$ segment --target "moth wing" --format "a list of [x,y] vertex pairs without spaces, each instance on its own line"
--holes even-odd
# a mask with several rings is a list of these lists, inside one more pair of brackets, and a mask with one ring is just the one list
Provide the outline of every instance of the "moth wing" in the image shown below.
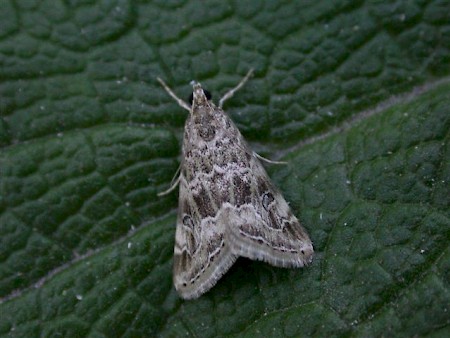
[[308,264],[312,261],[313,251],[312,243],[306,231],[293,214],[283,196],[271,182],[265,170],[257,158],[253,156],[249,162],[251,170],[240,178],[240,183],[235,188],[235,193],[239,208],[229,208],[227,217],[230,241],[234,254],[252,259],[265,261],[275,266],[286,267],[301,267]]
[[207,207],[211,202],[204,190],[197,191],[190,188],[184,177],[181,175],[179,190],[179,207],[176,231],[174,253],[174,272],[173,276],[175,288],[183,299],[197,298],[214,286],[221,277],[231,266],[238,257],[232,253],[230,247],[225,238],[225,224],[210,216],[206,217],[202,216],[202,207]]

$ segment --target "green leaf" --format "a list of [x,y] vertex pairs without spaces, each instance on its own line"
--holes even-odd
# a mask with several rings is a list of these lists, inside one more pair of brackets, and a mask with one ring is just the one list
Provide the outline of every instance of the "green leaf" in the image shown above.
[[[76,2],[50,1],[5,1],[0,8],[0,255],[0,335],[9,337],[98,336],[108,337],[167,336],[255,336],[276,337],[299,336],[448,336],[450,332],[450,162],[449,137],[450,123],[450,5],[445,1],[376,2],[174,1],[87,1]],[[239,81],[249,68],[255,68],[255,76],[225,107],[255,150],[270,158],[287,160],[289,165],[271,165],[267,169],[312,237],[316,253],[313,265],[303,269],[280,269],[261,262],[240,259],[211,291],[194,301],[181,301],[172,286],[172,261],[177,201],[175,193],[160,198],[155,194],[166,189],[178,167],[185,111],[176,105],[155,80],[160,75],[182,98],[190,94],[189,80],[197,79],[212,91],[214,101]]]

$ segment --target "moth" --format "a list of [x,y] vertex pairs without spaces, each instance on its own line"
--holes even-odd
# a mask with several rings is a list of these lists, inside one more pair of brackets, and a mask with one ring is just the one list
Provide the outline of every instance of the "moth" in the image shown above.
[[174,286],[183,299],[193,299],[210,290],[240,256],[255,260],[261,260],[278,267],[302,267],[312,262],[313,246],[308,234],[293,214],[284,198],[277,188],[273,185],[260,161],[275,163],[260,156],[251,150],[238,129],[222,108],[225,101],[233,96],[253,74],[251,69],[237,86],[226,93],[220,100],[218,107],[211,101],[211,95],[197,82],[192,82],[193,88],[191,104],[184,102],[170,89],[162,79],[156,78],[172,98],[183,108],[189,111],[185,125],[182,149],[182,159],[178,175],[169,189],[159,195],[167,194],[179,186],[179,205],[175,241],[173,275]]

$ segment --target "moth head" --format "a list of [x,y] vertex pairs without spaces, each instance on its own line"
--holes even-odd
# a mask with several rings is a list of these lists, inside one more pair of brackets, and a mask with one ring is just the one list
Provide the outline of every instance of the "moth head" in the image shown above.
[[212,96],[210,92],[202,88],[200,83],[193,83],[193,91],[191,94],[189,98],[189,102],[191,105],[195,102],[195,105],[207,105]]

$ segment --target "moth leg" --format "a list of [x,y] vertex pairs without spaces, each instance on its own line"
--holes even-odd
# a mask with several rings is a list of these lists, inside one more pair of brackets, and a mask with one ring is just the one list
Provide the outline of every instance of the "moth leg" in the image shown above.
[[230,90],[220,99],[219,104],[219,108],[223,108],[222,107],[225,101],[233,96],[235,92],[239,90],[248,80],[252,75],[253,73],[253,69],[250,69],[244,78],[240,81],[238,85]]
[[181,175],[180,176],[181,165],[180,165],[177,170],[174,176],[171,181],[171,186],[166,190],[157,194],[158,197],[164,196],[168,194],[174,190],[178,185],[180,181]]
[[161,78],[157,77],[157,79],[166,91],[180,106],[189,111],[191,110],[191,107],[185,102],[176,95],[170,88]]
[[170,188],[164,191],[157,194],[158,197],[160,197],[168,194],[174,190],[178,185],[180,181],[181,175],[177,177],[176,181],[172,184]]
[[284,161],[273,161],[266,158],[262,156],[255,152],[253,152],[254,156],[261,160],[271,164],[288,164],[288,162]]

